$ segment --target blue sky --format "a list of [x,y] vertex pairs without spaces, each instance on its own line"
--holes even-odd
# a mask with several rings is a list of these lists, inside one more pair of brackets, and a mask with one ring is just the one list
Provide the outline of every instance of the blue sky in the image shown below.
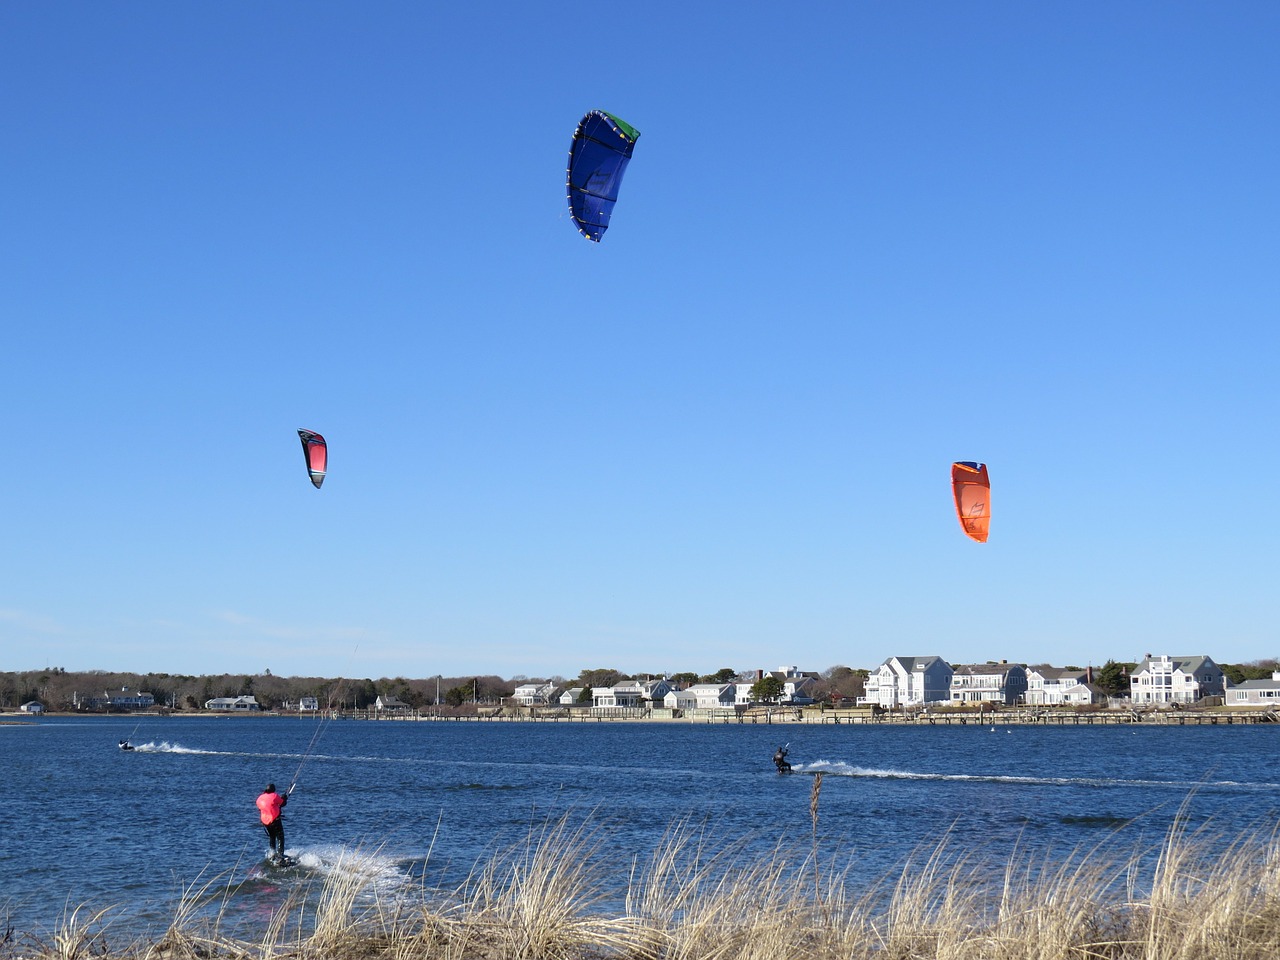
[[[0,476],[0,667],[350,675],[566,674],[602,665],[630,672],[874,665],[892,654],[1086,665],[1162,651],[1239,662],[1277,655],[1278,431],[1280,6],[1270,3],[971,3],[611,3],[578,15],[545,3],[11,3],[0,5],[0,400],[6,413]],[[564,199],[564,162],[575,123],[590,108],[608,109],[642,131],[607,237],[597,246],[573,230]],[[960,458],[988,463],[994,488],[991,542],[968,542],[953,515],[948,466]],[[332,463],[323,490],[310,487],[295,430],[325,433]]]

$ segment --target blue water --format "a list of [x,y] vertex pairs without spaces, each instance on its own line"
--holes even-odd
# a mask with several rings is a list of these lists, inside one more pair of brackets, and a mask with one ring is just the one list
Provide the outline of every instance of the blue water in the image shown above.
[[[183,890],[215,878],[226,912],[248,927],[265,922],[291,883],[345,868],[366,871],[383,890],[460,882],[473,864],[562,814],[594,823],[616,858],[620,886],[634,858],[649,853],[675,821],[693,821],[711,843],[744,841],[763,856],[794,842],[798,860],[811,851],[810,797],[814,772],[824,771],[819,810],[821,855],[870,883],[900,869],[913,853],[946,837],[950,846],[1001,868],[1015,846],[1026,856],[1100,844],[1116,830],[1127,846],[1155,845],[1180,814],[1189,826],[1233,838],[1247,831],[1271,831],[1280,807],[1279,726],[935,727],[603,723],[379,722],[267,718],[52,718],[23,725],[0,725],[0,919],[23,931],[48,931],[74,906],[111,907],[117,928],[144,935],[165,927]],[[298,774],[298,784],[286,811],[287,847],[303,866],[284,875],[263,868],[266,841],[252,802],[269,780],[285,788]],[[779,743],[789,741],[796,775],[778,776],[769,759]],[[116,749],[129,736],[137,750]]]

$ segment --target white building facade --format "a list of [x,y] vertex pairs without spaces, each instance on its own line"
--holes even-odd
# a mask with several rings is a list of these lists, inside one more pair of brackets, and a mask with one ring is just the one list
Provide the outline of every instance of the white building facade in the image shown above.
[[870,673],[866,683],[866,696],[857,701],[886,708],[949,702],[951,697],[952,668],[938,656],[920,657],[891,657]]
[[1165,656],[1155,657],[1147,655],[1130,677],[1131,699],[1135,705],[1152,705],[1178,703],[1194,703],[1206,697],[1225,695],[1225,678],[1220,667],[1207,656]]
[[1022,664],[995,663],[956,665],[953,669],[950,700],[954,703],[994,703],[1008,705],[1019,703],[1025,696],[1028,687],[1027,670]]

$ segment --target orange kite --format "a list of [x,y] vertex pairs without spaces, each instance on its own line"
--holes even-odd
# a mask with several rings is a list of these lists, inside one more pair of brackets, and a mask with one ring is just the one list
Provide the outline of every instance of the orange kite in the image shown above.
[[986,465],[968,461],[952,463],[952,483],[958,519],[967,536],[978,542],[987,542],[990,522],[990,485]]

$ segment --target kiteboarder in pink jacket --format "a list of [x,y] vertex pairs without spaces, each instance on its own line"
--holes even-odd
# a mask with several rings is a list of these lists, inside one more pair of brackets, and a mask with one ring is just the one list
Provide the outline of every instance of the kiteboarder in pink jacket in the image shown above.
[[271,859],[276,862],[283,862],[285,858],[285,844],[283,823],[281,813],[288,800],[288,794],[277,794],[275,785],[270,782],[255,802],[260,814],[260,818],[271,845],[272,854]]

